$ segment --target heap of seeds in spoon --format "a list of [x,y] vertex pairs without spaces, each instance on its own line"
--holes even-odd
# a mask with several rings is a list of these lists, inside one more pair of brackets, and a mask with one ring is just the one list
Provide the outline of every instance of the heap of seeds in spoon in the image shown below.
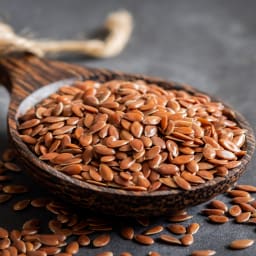
[[134,82],[114,80],[103,83],[89,80],[84,82],[78,81],[71,86],[63,86],[55,93],[43,100],[19,118],[18,128],[20,132],[20,137],[41,160],[45,161],[59,171],[80,180],[95,184],[116,188],[139,191],[151,191],[173,189],[189,190],[194,186],[202,184],[216,176],[226,176],[230,169],[237,167],[241,164],[240,158],[247,153],[242,148],[246,139],[245,130],[240,128],[232,117],[232,112],[220,102],[212,101],[210,97],[201,93],[190,93],[183,90],[172,89],[166,90],[155,84],[149,84],[140,80]]

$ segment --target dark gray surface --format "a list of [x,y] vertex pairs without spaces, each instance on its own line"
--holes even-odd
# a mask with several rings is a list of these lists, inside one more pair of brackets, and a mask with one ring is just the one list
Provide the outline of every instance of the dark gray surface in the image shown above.
[[[64,59],[90,66],[107,68],[158,76],[192,84],[198,88],[221,98],[231,105],[245,116],[255,129],[256,123],[256,106],[255,102],[256,90],[255,82],[256,78],[256,34],[255,1],[162,1],[116,1],[81,1],[76,0],[34,1],[30,0],[20,1],[0,0],[0,16],[6,21],[12,24],[18,32],[28,27],[36,36],[60,38],[81,37],[85,34],[89,34],[93,29],[101,24],[108,13],[117,9],[125,8],[131,11],[135,18],[135,29],[129,44],[123,53],[114,59],[95,60],[80,58]],[[256,238],[255,227],[246,225],[236,225],[231,222],[222,226],[209,225],[204,218],[196,214],[203,206],[199,206],[189,210],[195,216],[192,221],[199,221],[203,227],[195,237],[195,244],[186,249],[157,243],[151,247],[139,246],[134,243],[125,241],[114,235],[112,243],[103,250],[111,249],[117,255],[123,251],[132,251],[134,255],[145,255],[151,250],[157,250],[163,255],[188,255],[193,249],[206,248],[215,249],[218,255],[256,255],[256,245],[243,251],[231,251],[226,248],[227,244],[234,239],[251,237]],[[29,212],[18,215],[10,212],[8,205],[0,209],[0,226],[16,227],[36,212]],[[4,88],[0,88],[0,149],[6,148],[7,144],[5,121],[7,111],[8,95]],[[256,162],[254,157],[241,181],[247,183],[256,184],[255,168]],[[102,250],[84,249],[77,255],[94,255]],[[163,222],[160,218],[154,222]],[[20,179],[24,179],[21,175]]]

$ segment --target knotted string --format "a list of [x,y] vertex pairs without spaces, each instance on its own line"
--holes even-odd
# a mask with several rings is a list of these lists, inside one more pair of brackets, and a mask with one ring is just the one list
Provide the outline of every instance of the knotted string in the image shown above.
[[20,36],[14,32],[11,26],[0,22],[0,56],[14,52],[29,52],[40,57],[50,54],[72,53],[81,54],[92,57],[99,58],[105,58],[114,56],[120,53],[126,45],[131,35],[133,27],[133,19],[130,13],[126,11],[118,11],[110,14],[106,19],[103,27],[108,31],[108,35],[102,40],[98,39],[72,40],[53,40],[31,39]]

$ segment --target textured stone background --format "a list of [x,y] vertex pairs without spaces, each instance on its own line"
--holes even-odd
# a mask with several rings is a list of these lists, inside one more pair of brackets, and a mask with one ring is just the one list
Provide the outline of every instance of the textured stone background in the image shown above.
[[[133,13],[135,20],[135,28],[130,42],[125,51],[116,58],[101,60],[86,59],[79,57],[65,58],[64,60],[90,66],[147,74],[189,83],[202,90],[221,98],[245,115],[255,130],[256,122],[256,106],[255,102],[256,90],[256,20],[255,15],[256,1],[242,1],[201,0],[187,1],[121,0],[95,1],[75,0],[36,1],[28,0],[0,0],[0,16],[2,20],[13,25],[18,33],[31,33],[36,37],[57,38],[81,38],[88,35],[104,21],[105,17],[109,12],[122,8],[128,9]],[[222,226],[209,225],[201,216],[196,216],[193,220],[202,222],[202,230],[195,236],[196,244],[186,249],[173,246],[168,246],[157,243],[150,247],[140,246],[113,236],[113,242],[106,249],[113,250],[117,256],[121,251],[130,250],[136,255],[144,255],[151,250],[158,250],[163,255],[188,255],[193,249],[204,248],[211,248],[217,250],[217,255],[253,255],[256,251],[256,246],[240,252],[229,251],[225,247],[233,238],[256,237],[255,227],[236,225],[229,223]],[[7,137],[5,123],[9,98],[7,91],[0,86],[0,149],[7,147]],[[0,224],[9,227],[16,227],[35,212],[24,213],[19,215],[10,212],[8,205],[0,209]],[[241,181],[256,184],[255,170],[256,162],[254,157]],[[99,250],[82,251],[77,255],[95,255]],[[198,212],[202,207],[201,206],[191,209],[192,214]],[[156,222],[162,222],[159,218]]]

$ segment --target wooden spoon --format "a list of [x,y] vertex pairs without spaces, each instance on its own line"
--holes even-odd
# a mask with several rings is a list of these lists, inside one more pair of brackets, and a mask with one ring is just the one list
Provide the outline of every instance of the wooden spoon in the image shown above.
[[42,161],[21,141],[17,127],[17,117],[42,99],[53,93],[60,87],[67,84],[71,84],[75,80],[84,80],[89,79],[103,81],[115,79],[133,80],[142,79],[151,83],[156,83],[166,89],[174,88],[188,91],[192,93],[198,91],[190,86],[179,84],[175,82],[167,82],[156,78],[110,71],[103,69],[86,68],[81,66],[50,60],[42,59],[29,55],[24,55],[21,57],[5,57],[0,59],[0,81],[4,84],[11,94],[11,99],[8,114],[8,130],[11,141],[18,152],[21,160],[24,164],[28,173],[51,192],[71,203],[99,212],[108,214],[125,216],[162,215],[170,214],[177,210],[204,202],[225,191],[234,184],[244,171],[247,164],[251,158],[255,147],[255,141],[252,129],[248,123],[242,115],[234,111],[234,118],[238,123],[240,127],[248,130],[246,141],[243,150],[247,150],[247,154],[241,158],[242,164],[238,167],[230,170],[227,177],[217,177],[201,185],[194,187],[189,191],[181,191],[177,190],[148,192],[138,192],[128,191],[99,186],[76,180],[56,170]]

